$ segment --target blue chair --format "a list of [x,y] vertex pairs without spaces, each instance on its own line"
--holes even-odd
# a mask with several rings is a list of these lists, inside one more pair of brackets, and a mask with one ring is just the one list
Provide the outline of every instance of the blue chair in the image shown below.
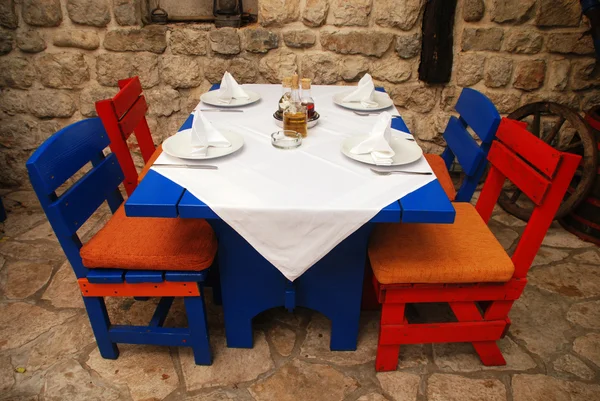
[[[105,157],[103,151],[109,144],[109,139],[99,117],[78,122],[60,130],[42,144],[28,160],[27,167],[32,185],[55,233],[76,275],[100,353],[106,359],[116,359],[118,355],[117,343],[126,343],[192,347],[196,364],[211,365],[211,357],[203,292],[203,284],[207,273],[206,269],[212,264],[217,248],[215,234],[205,221],[188,219],[159,219],[129,218],[125,216],[122,196],[118,188],[123,182],[124,176],[114,153]],[[104,301],[104,296],[135,297],[162,297],[148,326],[127,326],[111,324]],[[76,232],[84,223],[106,200],[113,214],[106,225],[83,246]],[[175,296],[184,298],[189,328],[168,328],[162,327]],[[89,162],[92,168],[81,178],[59,195],[55,192]]]
[[[461,202],[469,202],[484,173],[487,163],[487,156],[501,119],[500,115],[491,101],[483,94],[473,89],[464,88],[459,97],[455,108],[460,117],[451,117],[443,134],[447,147],[441,156],[428,154],[425,156],[449,198],[454,201]],[[456,192],[448,171],[450,170],[455,158],[461,166],[465,176],[460,187]],[[471,128],[481,141],[481,145],[478,145],[466,128]]]

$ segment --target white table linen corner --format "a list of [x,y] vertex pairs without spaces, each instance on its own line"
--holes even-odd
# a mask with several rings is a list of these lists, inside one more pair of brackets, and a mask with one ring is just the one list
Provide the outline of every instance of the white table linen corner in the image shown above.
[[[335,105],[332,100],[333,95],[349,89],[342,86],[312,86],[316,109],[322,116],[318,125],[310,130],[301,147],[295,150],[279,150],[270,145],[270,134],[279,129],[271,117],[281,93],[278,85],[242,85],[261,94],[263,101],[244,107],[244,113],[210,113],[205,115],[217,129],[227,129],[244,136],[244,149],[224,158],[205,161],[178,160],[162,153],[156,163],[185,164],[211,164],[219,166],[218,170],[171,169],[156,167],[152,169],[185,188],[208,206],[283,274],[289,280],[294,281],[338,244],[371,219],[383,208],[434,180],[436,176],[406,175],[377,176],[371,172],[368,165],[348,159],[340,151],[341,143],[351,135],[367,135],[378,117],[363,117]],[[401,167],[404,171],[432,171],[425,158]],[[389,109],[391,113],[397,115],[396,109]]]

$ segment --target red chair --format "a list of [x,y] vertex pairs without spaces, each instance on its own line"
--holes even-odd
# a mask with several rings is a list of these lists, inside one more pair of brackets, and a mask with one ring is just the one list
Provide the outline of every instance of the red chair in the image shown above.
[[[515,300],[519,298],[527,282],[527,273],[581,160],[580,156],[557,151],[526,130],[523,125],[503,118],[488,156],[490,170],[476,207],[466,203],[455,203],[456,219],[453,225],[389,224],[378,226],[373,233],[369,247],[369,258],[374,274],[373,282],[382,310],[376,365],[376,371],[396,370],[401,344],[461,342],[471,342],[484,365],[506,365],[496,342],[506,334],[510,324],[508,314]],[[506,179],[511,181],[528,196],[535,205],[534,211],[511,259],[486,225]],[[405,316],[406,304],[447,302],[456,317],[456,322],[427,323],[413,324]]]
[[160,147],[156,150],[145,116],[148,108],[138,76],[118,81],[120,90],[113,98],[99,101],[95,103],[97,113],[101,120],[110,139],[110,149],[116,156],[125,176],[124,183],[128,197],[138,185],[138,173],[127,142],[131,134],[135,134],[145,165],[139,176],[144,175],[162,151]]

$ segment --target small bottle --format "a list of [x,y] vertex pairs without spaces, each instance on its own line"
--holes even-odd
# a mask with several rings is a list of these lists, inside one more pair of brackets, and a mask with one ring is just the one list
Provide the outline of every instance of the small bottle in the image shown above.
[[278,110],[279,114],[283,117],[283,113],[289,106],[291,95],[291,91],[292,77],[285,77],[282,81],[282,95],[279,101]]
[[292,88],[289,108],[284,111],[283,118],[284,121],[283,126],[284,130],[292,130],[300,133],[302,137],[307,137],[307,114],[306,107],[302,105],[299,90],[299,79],[296,73],[292,78]]
[[301,81],[302,90],[301,101],[302,105],[306,107],[308,120],[311,120],[314,116],[315,112],[315,108],[314,101],[311,94],[311,79],[307,78],[303,78]]

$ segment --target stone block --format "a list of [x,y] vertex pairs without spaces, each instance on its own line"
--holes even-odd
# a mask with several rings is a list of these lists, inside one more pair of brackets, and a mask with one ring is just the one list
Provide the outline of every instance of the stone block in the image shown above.
[[62,21],[62,13],[60,0],[23,0],[22,5],[22,10],[21,12],[23,20],[28,24],[34,26],[47,27],[51,27],[60,25]]
[[62,52],[64,53],[46,53],[40,56],[37,60],[36,67],[38,71],[40,79],[43,85],[50,88],[67,89],[72,89],[77,87],[85,82],[89,81],[90,77],[88,66],[82,54],[78,53]]
[[576,90],[581,90],[596,87],[600,87],[600,78],[594,78],[592,74],[596,60],[589,58],[573,60],[571,66],[571,89]]
[[492,88],[497,88],[506,86],[510,81],[512,76],[513,64],[512,59],[498,56],[492,56],[486,61],[485,78],[485,85]]
[[210,31],[209,35],[209,39],[210,45],[212,50],[216,53],[227,55],[232,55],[240,53],[241,49],[240,42],[240,38],[236,29],[232,28],[221,28],[214,30]]
[[266,0],[262,1],[259,1],[258,8],[258,20],[261,25],[266,26],[274,25],[279,26],[283,25],[283,24],[295,21],[299,18],[300,12],[300,0]]
[[144,53],[134,54],[107,54],[99,54],[96,60],[96,79],[100,85],[118,87],[118,80],[123,79],[128,77],[139,76],[142,87],[147,88],[153,87],[159,83],[158,64],[158,55]]
[[[468,400],[506,401],[506,389],[502,381],[495,379],[473,379],[455,375],[441,374],[434,374],[429,377],[427,389],[427,396],[429,400],[461,401]],[[468,398],[464,396],[468,394]]]
[[582,12],[579,0],[539,0],[538,5],[539,10],[536,21],[536,25],[544,27],[561,27],[565,26],[570,27],[574,27],[578,26],[581,18]]
[[259,63],[259,70],[262,75],[268,82],[280,84],[283,78],[294,74],[297,70],[297,56],[292,52],[288,50],[278,50],[271,52],[261,59]]
[[403,34],[396,36],[395,50],[400,57],[404,59],[409,59],[415,57],[420,53],[421,49],[421,34],[418,32],[413,34]]
[[16,29],[18,26],[18,18],[15,11],[15,0],[6,0],[1,2],[0,3],[0,26],[11,29]]
[[45,397],[49,400],[62,400],[71,399],[115,401],[121,399],[124,395],[118,390],[113,388],[107,383],[84,369],[79,362],[74,359],[68,359],[56,364],[49,369],[44,377],[44,391]]
[[169,41],[169,45],[172,53],[178,55],[194,55],[198,56],[207,54],[207,32],[198,29],[184,28],[178,28],[170,31]]
[[75,24],[87,25],[99,27],[104,27],[109,23],[111,18],[108,0],[67,0],[67,9],[69,17]]
[[504,36],[504,31],[500,28],[465,28],[463,32],[462,41],[462,51],[475,50],[484,50],[499,51],[502,45],[502,41]]
[[[50,120],[40,120],[28,115],[19,115],[9,118],[5,118],[0,126],[0,145],[7,149],[30,151],[36,149],[45,140],[57,131],[60,126],[56,121]],[[45,260],[52,260],[65,256],[60,254],[61,250],[54,248],[49,249],[48,244],[39,244],[37,247],[32,244],[18,243],[9,244],[5,243],[2,249],[2,254],[19,259],[36,260],[40,259]]]
[[414,111],[420,113],[427,113],[431,112],[434,108],[437,102],[439,96],[437,88],[433,87],[423,86],[413,88],[410,92],[406,106],[409,110]]
[[591,35],[587,35],[584,33],[575,32],[569,33],[561,33],[558,32],[554,33],[549,33],[546,46],[549,52],[554,53],[586,55],[593,55],[595,51]]
[[534,15],[536,0],[492,0],[492,6],[490,11],[491,19],[492,21],[500,23],[522,23],[529,20]]
[[400,1],[394,0],[376,0],[374,10],[375,20],[378,25],[385,27],[392,27],[407,31],[412,29],[420,15],[421,9],[425,3],[423,0],[404,0]]
[[76,109],[73,99],[67,92],[56,90],[33,90],[28,93],[28,106],[30,113],[39,118],[64,118],[72,116]]
[[403,60],[399,60],[395,57],[384,60],[378,60],[373,62],[371,68],[371,74],[374,78],[387,81],[393,83],[400,83],[408,81],[412,74],[412,63]]
[[371,12],[372,0],[356,0],[352,1],[342,0],[332,0],[331,6],[331,10],[333,17],[333,24],[337,26],[367,26],[369,21],[369,16]]
[[130,28],[111,30],[106,33],[103,46],[108,50],[120,52],[128,52],[126,51],[139,52],[146,51],[159,54],[164,52],[167,46],[166,37],[167,28],[164,26],[152,25],[142,28]]
[[324,24],[326,20],[328,14],[329,6],[329,0],[307,0],[302,14],[302,20],[305,25],[312,27],[318,27]]
[[543,36],[536,31],[529,29],[508,29],[506,37],[504,41],[504,50],[508,52],[522,54],[535,54],[540,52],[543,42]]
[[62,31],[59,31],[53,34],[53,44],[58,47],[69,47],[78,48],[86,50],[94,50],[98,48],[100,44],[99,37],[96,31],[88,30],[66,30]]
[[27,91],[7,89],[3,89],[0,96],[0,110],[9,115],[14,115],[22,113],[26,113],[28,109],[27,104]]
[[307,54],[302,56],[301,63],[301,73],[303,77],[312,79],[313,84],[333,84],[337,82],[339,78],[339,74],[338,72],[340,60],[339,56],[326,53],[318,53],[314,54]]
[[456,64],[456,76],[457,84],[461,86],[472,86],[479,82],[483,77],[484,70],[485,56],[480,54],[459,54]]
[[479,21],[483,18],[485,10],[485,6],[483,0],[465,0],[463,4],[463,8],[462,13],[464,21],[469,22],[475,22]]
[[[573,350],[580,355],[584,357],[592,362],[598,367],[600,367],[600,333],[589,333],[586,335],[578,338],[574,341],[573,346]],[[600,390],[600,386],[597,386],[598,390]]]
[[7,266],[2,270],[6,278],[3,282],[1,287],[5,296],[9,299],[24,299],[34,294],[42,288],[47,283],[51,276],[52,272],[52,264],[48,263],[39,263],[21,260],[11,263],[7,263]]
[[30,62],[28,58],[20,57],[7,57],[2,59],[2,68],[0,68],[0,87],[20,88],[23,89],[30,87],[33,83],[37,75],[36,70]]
[[203,78],[202,69],[202,61],[195,57],[179,56],[163,56],[159,62],[161,79],[167,84],[175,88],[190,88],[199,86],[202,82]]
[[567,319],[571,322],[579,325],[587,329],[600,330],[600,301],[589,301],[575,304],[570,308],[567,315]]
[[204,74],[206,79],[212,84],[219,83],[221,80],[225,72],[228,71],[230,63],[229,60],[216,57],[205,59],[204,70]]
[[565,354],[554,362],[553,366],[556,371],[565,373],[576,376],[581,379],[589,381],[593,379],[595,375],[594,373],[587,365],[577,358],[569,354]]
[[316,34],[312,30],[306,29],[297,29],[293,30],[283,31],[283,39],[286,45],[287,46],[293,48],[305,48],[312,47],[316,42]]
[[17,47],[22,51],[26,53],[38,53],[43,51],[47,48],[46,44],[44,40],[40,35],[38,31],[35,30],[19,31],[16,38]]
[[4,55],[9,53],[12,51],[13,47],[14,37],[14,33],[11,31],[0,29],[0,55]]
[[267,53],[269,50],[277,48],[279,44],[279,38],[277,33],[261,28],[257,28],[253,29],[243,29],[244,45],[245,50],[252,53]]
[[512,377],[513,401],[546,401],[550,399],[558,400],[581,401],[586,401],[595,399],[600,391],[600,386],[597,384],[588,384],[575,381],[558,379],[553,377],[540,374],[531,375],[519,374]]
[[342,79],[346,81],[357,81],[361,79],[369,70],[369,64],[368,60],[363,57],[359,56],[345,56],[341,63],[340,74]]
[[124,26],[137,25],[141,23],[141,10],[139,0],[113,0],[113,11],[115,19],[119,25]]
[[235,78],[239,83],[256,83],[259,76],[258,66],[258,62],[256,59],[237,57],[232,59],[229,66],[229,71]]
[[97,116],[95,106],[95,102],[101,100],[112,98],[118,91],[118,89],[95,85],[87,85],[80,93],[79,101],[80,107],[80,112],[83,116],[88,117],[93,117]]
[[385,32],[371,31],[322,31],[320,40],[322,48],[342,54],[361,54],[369,56],[381,57],[389,48],[394,38],[393,34]]
[[544,82],[546,70],[546,62],[543,60],[526,60],[518,62],[516,67],[514,84],[512,85],[516,88],[526,90],[528,91],[540,88]]
[[151,116],[162,116],[167,117],[181,110],[180,103],[180,95],[178,91],[174,89],[166,87],[167,88],[154,88],[144,92],[149,107],[148,114]]
[[[553,92],[533,91],[535,92],[527,93],[523,94],[521,100],[521,104],[524,105],[531,103],[538,102],[552,102],[560,104],[577,110],[580,109],[580,105],[581,99],[577,93],[569,92]],[[562,232],[561,235],[565,235]]]
[[561,60],[555,60],[550,62],[548,72],[548,80],[547,85],[548,89],[555,91],[562,91],[566,89],[568,82],[569,75],[570,69],[570,64],[569,60],[563,59]]

